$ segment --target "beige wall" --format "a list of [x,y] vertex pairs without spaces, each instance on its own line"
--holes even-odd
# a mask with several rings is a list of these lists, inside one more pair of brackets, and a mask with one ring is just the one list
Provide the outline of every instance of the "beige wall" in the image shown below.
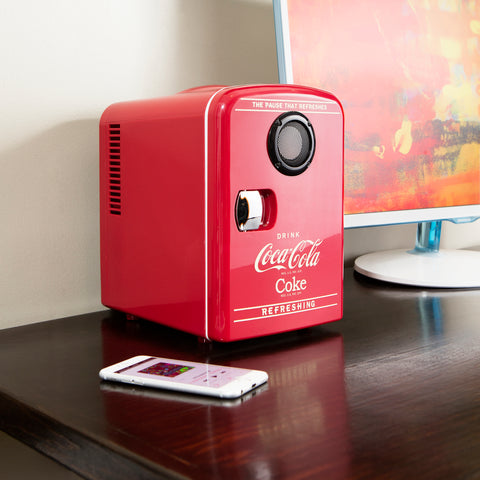
[[[194,86],[208,84],[277,83],[277,77],[271,0],[84,0],[18,0],[0,5],[1,112],[0,157],[0,329],[100,309],[99,263],[97,122],[104,108],[115,101],[166,95]],[[414,240],[415,226],[396,226],[346,232],[346,260],[350,263],[355,255],[377,249],[411,246]],[[480,225],[461,226],[461,233],[448,229],[443,242],[463,246],[480,245]]]

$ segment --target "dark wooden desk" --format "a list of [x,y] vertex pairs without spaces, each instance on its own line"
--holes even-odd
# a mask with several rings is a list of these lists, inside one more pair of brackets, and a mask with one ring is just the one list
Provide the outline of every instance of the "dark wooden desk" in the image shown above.
[[[230,479],[376,479],[480,479],[480,291],[426,291],[388,286],[355,278],[351,270],[346,270],[344,319],[326,326],[233,344],[200,345],[196,338],[149,322],[129,322],[107,311],[0,331],[0,428],[87,478],[137,479],[178,478]],[[101,367],[136,354],[149,354],[268,370],[270,377],[268,385],[240,401],[223,401],[101,383],[96,374]]]

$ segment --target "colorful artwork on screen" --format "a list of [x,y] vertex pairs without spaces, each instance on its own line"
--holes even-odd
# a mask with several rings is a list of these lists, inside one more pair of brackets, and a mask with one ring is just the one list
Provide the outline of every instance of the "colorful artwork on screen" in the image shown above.
[[480,2],[455,0],[289,0],[289,22],[294,83],[313,85],[333,93],[339,98],[345,110],[345,213],[383,211],[476,204],[480,202]]

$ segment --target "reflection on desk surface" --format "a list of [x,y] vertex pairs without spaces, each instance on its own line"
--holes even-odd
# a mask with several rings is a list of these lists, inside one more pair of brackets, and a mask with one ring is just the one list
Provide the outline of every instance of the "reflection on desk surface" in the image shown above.
[[[142,443],[128,445],[139,454],[155,457],[155,452],[147,453],[145,444],[161,450],[166,449],[173,455],[189,463],[199,463],[207,478],[228,478],[228,472],[238,478],[288,478],[297,471],[300,465],[313,474],[326,474],[328,478],[343,478],[348,467],[345,462],[349,436],[344,384],[343,341],[341,336],[319,331],[295,335],[296,342],[291,342],[291,335],[273,347],[268,341],[260,342],[244,342],[243,347],[257,345],[247,354],[237,345],[231,347],[234,351],[229,361],[231,366],[264,370],[269,374],[269,383],[246,398],[228,402],[167,392],[155,392],[137,388],[101,384],[109,434],[114,441],[122,444],[129,438],[142,438]],[[125,345],[120,339],[116,328],[113,337],[109,329],[104,329],[104,350],[107,364],[117,357],[116,348],[124,349]],[[160,346],[156,354],[171,355]],[[217,347],[223,350],[224,346],[213,345],[213,357]],[[236,465],[235,475],[230,465]]]

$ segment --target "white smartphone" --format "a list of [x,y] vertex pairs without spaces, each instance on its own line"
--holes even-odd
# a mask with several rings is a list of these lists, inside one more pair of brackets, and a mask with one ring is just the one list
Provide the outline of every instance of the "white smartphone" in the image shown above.
[[263,384],[268,380],[268,374],[263,371],[176,360],[142,355],[131,358],[100,370],[99,375],[101,379],[157,388],[167,389],[189,393],[207,395],[222,398],[237,398]]

